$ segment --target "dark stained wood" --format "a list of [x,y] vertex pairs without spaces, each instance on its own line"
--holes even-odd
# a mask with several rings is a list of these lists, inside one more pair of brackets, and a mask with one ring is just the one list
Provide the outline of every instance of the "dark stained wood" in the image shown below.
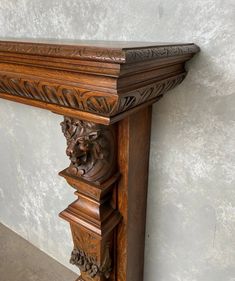
[[66,153],[71,161],[69,167],[59,173],[75,191],[77,198],[59,215],[70,223],[74,246],[72,250],[70,262],[79,268],[82,274],[76,281],[143,281],[145,228],[149,154],[152,104],[160,99],[166,92],[180,84],[186,76],[185,64],[199,49],[195,44],[131,42],[119,42],[59,40],[3,39],[0,43],[0,98],[9,100],[45,109],[64,116],[64,120],[61,124],[63,133],[67,141]]

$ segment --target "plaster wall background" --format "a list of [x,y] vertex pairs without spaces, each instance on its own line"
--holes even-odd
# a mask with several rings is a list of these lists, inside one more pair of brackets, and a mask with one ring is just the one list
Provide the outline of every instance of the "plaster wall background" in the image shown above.
[[[145,281],[235,281],[235,80],[235,0],[197,0],[193,1],[155,0],[124,0],[114,1],[102,0],[79,1],[39,0],[0,0],[0,37],[41,37],[86,39],[179,42],[195,42],[201,47],[201,53],[190,62],[188,76],[183,83],[154,105],[152,130],[145,264]],[[57,217],[58,213],[74,200],[73,192],[57,173],[68,165],[65,153],[65,143],[59,124],[63,118],[48,112],[0,99],[0,221],[41,249],[68,267],[68,259],[72,247],[68,224]]]

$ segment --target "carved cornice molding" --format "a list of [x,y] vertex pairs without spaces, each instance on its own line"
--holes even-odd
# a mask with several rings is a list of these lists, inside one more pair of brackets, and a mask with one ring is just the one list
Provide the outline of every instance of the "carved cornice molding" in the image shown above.
[[[116,63],[129,63],[161,58],[166,58],[174,56],[197,53],[199,49],[196,45],[192,44],[171,44],[174,46],[165,45],[155,46],[154,43],[145,43],[151,45],[151,48],[147,48],[142,46],[136,47],[131,49],[128,45],[123,48],[114,47],[106,48],[98,45],[93,47],[91,41],[87,43],[92,45],[90,46],[79,46],[70,45],[68,40],[64,45],[53,44],[51,43],[45,43],[41,42],[36,44],[31,42],[16,42],[0,41],[0,52],[7,52],[25,54],[45,56],[60,57],[74,59],[91,60],[96,61]],[[119,42],[116,42],[117,47]]]
[[52,44],[37,44],[12,42],[11,43],[7,42],[0,42],[0,52],[8,52],[25,54],[46,56],[59,57],[75,59],[85,59],[98,61],[105,62],[113,62],[122,63],[125,59],[121,50],[111,49],[96,48],[81,46],[82,47],[76,46],[70,46],[68,45],[64,46],[60,46]]
[[166,92],[182,82],[185,76],[185,64],[199,49],[195,44],[161,44],[133,42],[99,42],[91,41],[87,42],[71,41],[43,41],[35,42],[29,39],[25,42],[9,41],[0,41],[0,98],[3,98],[47,109],[62,115],[70,116],[89,121],[93,121],[107,125],[114,123],[142,107],[153,103]]
[[187,45],[183,46],[177,45],[179,46],[159,46],[151,48],[138,49],[132,50],[127,50],[126,53],[126,57],[125,61],[129,63],[137,62],[148,60],[156,59],[173,57],[174,56],[178,56],[197,53],[199,51],[199,47],[195,45],[191,44],[193,45]]
[[150,101],[154,102],[156,98],[162,96],[163,94],[182,82],[186,75],[186,72],[178,75],[152,83],[148,85],[121,95],[89,91],[78,87],[59,84],[32,78],[31,79],[19,78],[19,76],[9,75],[0,75],[0,92],[6,93],[14,97],[19,97],[41,102],[44,102],[82,111],[100,115],[107,117],[118,115],[130,109]]
[[114,110],[117,98],[105,93],[94,92],[77,87],[73,86],[65,85],[58,83],[54,83],[40,79],[30,78],[32,79],[22,78],[18,75],[0,75],[0,92],[8,93],[8,94],[38,101],[40,101],[58,105],[65,107],[76,109],[82,111],[100,114],[106,116],[107,116]]
[[186,75],[186,73],[181,73],[183,74],[178,75],[152,83],[146,86],[140,88],[136,90],[131,91],[121,96],[115,109],[115,115],[126,111],[130,109],[150,101],[156,101],[156,99],[162,97],[164,93],[165,93],[181,83],[184,79]]

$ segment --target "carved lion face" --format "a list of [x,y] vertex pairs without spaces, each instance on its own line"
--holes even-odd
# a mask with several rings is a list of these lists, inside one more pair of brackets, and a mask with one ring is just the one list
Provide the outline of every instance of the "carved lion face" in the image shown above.
[[92,122],[78,120],[77,118],[65,117],[64,121],[61,124],[63,132],[67,140],[67,146],[66,153],[69,157],[71,161],[70,166],[66,170],[69,174],[81,177],[86,180],[100,183],[109,177],[114,171],[116,161],[115,154],[115,137],[114,128],[111,126],[107,126],[96,124]]
[[67,145],[66,153],[69,157],[71,161],[70,170],[73,174],[83,175],[89,171],[95,164],[98,159],[103,159],[103,156],[101,146],[101,139],[99,139],[101,132],[99,125],[95,124],[91,122],[87,122],[78,120],[74,120],[66,117],[64,122],[61,123],[63,132],[65,134],[67,141]]

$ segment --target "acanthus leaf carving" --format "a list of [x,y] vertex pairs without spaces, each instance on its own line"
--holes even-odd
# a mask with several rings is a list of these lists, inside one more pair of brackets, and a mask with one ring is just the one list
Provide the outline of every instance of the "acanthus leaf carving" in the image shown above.
[[71,254],[71,256],[70,263],[77,266],[83,272],[85,272],[89,274],[91,278],[97,277],[95,276],[98,275],[104,275],[106,279],[109,279],[111,271],[112,271],[112,262],[110,257],[109,248],[109,244],[106,248],[104,260],[101,266],[97,265],[97,263],[96,258],[88,255],[82,250],[78,248],[74,248]]
[[98,93],[91,92],[87,90],[76,87],[65,85],[56,84],[40,80],[34,79],[20,78],[16,76],[0,75],[0,92],[7,93],[13,95],[46,102],[84,111],[93,113],[97,113],[103,115],[108,115],[112,111],[116,104],[116,100],[112,96]]
[[153,101],[162,96],[166,92],[182,82],[186,75],[186,73],[182,73],[137,89],[128,92],[123,94],[118,97],[103,93],[93,92],[73,86],[63,85],[34,79],[20,78],[17,76],[0,75],[0,92],[6,93],[13,95],[45,102],[63,106],[81,111],[93,113],[104,116],[114,116],[149,101]]
[[113,110],[117,113],[123,112],[142,104],[149,101],[157,99],[163,96],[164,92],[165,93],[179,84],[183,81],[186,75],[186,73],[182,73],[182,74],[168,78],[165,79],[161,81],[156,82],[144,87],[131,91],[126,94],[123,94],[121,98],[118,103],[117,107]]

